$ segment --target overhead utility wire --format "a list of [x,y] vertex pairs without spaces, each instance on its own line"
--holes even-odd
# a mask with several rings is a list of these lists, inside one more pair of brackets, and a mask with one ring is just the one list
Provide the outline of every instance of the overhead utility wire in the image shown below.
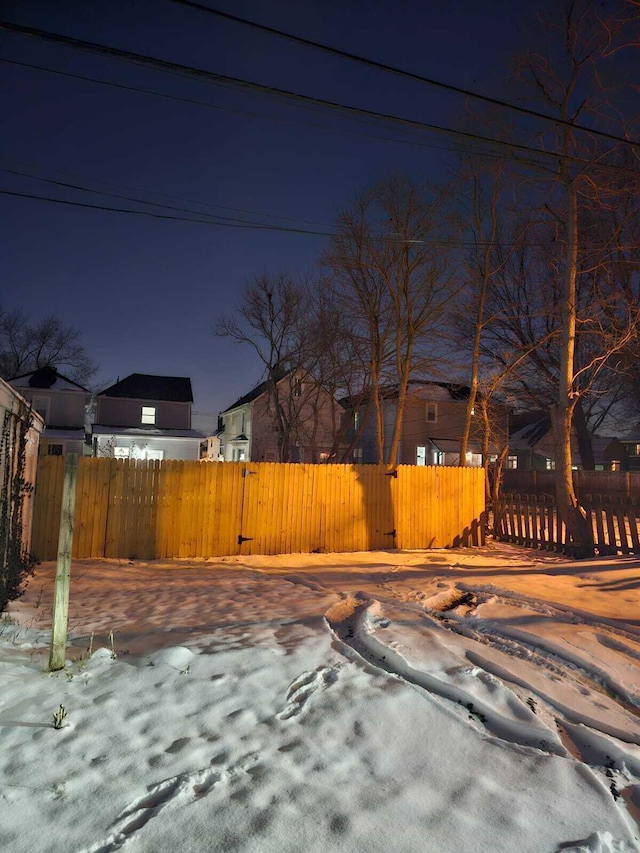
[[81,202],[15,191],[0,189],[0,195],[4,195],[29,199],[34,199],[54,203],[118,213],[145,216],[153,218],[197,223],[212,226],[242,228],[257,230],[264,230],[295,233],[326,237],[335,236],[335,233],[316,231],[296,228],[255,223],[244,223],[227,221],[223,222],[217,222],[211,219],[198,219],[151,212],[146,210],[135,210]]
[[[223,106],[206,101],[174,95],[150,89],[123,84],[90,76],[60,70],[36,64],[0,57],[0,63],[3,63],[48,73],[73,79],[85,81],[136,93],[144,94],[188,104],[251,117],[269,120],[277,123],[298,125],[331,133],[358,137],[440,151],[459,152],[461,146],[449,145],[439,145],[415,139],[384,136],[377,134],[331,127],[316,123],[284,118],[264,113]],[[478,151],[478,156],[489,157],[502,157],[499,153],[486,151],[482,152]],[[367,126],[373,122],[362,121]],[[606,168],[618,168],[613,165]],[[452,135],[456,131],[451,130]]]
[[[120,208],[45,196],[38,194],[0,189],[0,195],[4,195],[21,198],[109,212],[143,216],[159,219],[221,227],[271,231],[323,237],[344,237],[344,233],[333,231],[320,231],[282,226],[271,226],[263,224],[238,221],[217,221],[213,218],[202,219],[157,213],[145,210],[135,210],[127,208]],[[472,248],[491,244],[490,242],[471,240],[467,241],[436,238],[432,240],[411,240],[407,242],[415,243],[452,246],[462,248],[467,247]],[[391,239],[387,237],[372,236],[367,238],[370,242],[394,244],[403,244],[408,241],[401,239]],[[630,244],[622,247],[626,249],[639,249],[640,245]],[[530,246],[545,246],[549,243],[529,243]],[[504,243],[501,245],[518,245],[515,243]],[[195,215],[208,215],[194,211]],[[87,188],[88,192],[99,192]]]
[[[68,188],[116,198],[133,202],[202,216],[213,217],[238,222],[247,222],[247,220],[234,217],[227,217],[220,214],[180,207],[129,196],[94,188],[78,183],[72,183],[58,179],[44,177],[32,173],[6,167],[0,167],[0,172],[6,173],[41,181]],[[299,218],[289,217],[215,204],[177,197],[126,185],[112,184],[105,182],[107,186],[112,186],[130,191],[159,195],[166,198],[193,204],[211,207],[218,207],[222,209],[262,217],[280,219],[330,228],[334,227],[329,223],[306,220]],[[70,173],[65,173],[75,181],[77,177]],[[0,158],[1,162],[6,158]]]
[[617,142],[640,148],[640,143],[577,123],[558,118],[490,96],[420,75],[401,68],[384,63],[284,31],[206,5],[192,0],[170,0],[172,2],[239,23],[343,58],[419,82],[515,111],[535,118],[595,135]]
[[[256,90],[265,93],[356,115],[385,121],[396,124],[462,138],[476,143],[481,142],[512,151],[521,151],[541,157],[556,159],[561,156],[566,160],[592,166],[600,166],[596,162],[573,156],[562,155],[518,143],[504,141],[465,131],[454,130],[414,120],[322,99],[221,74],[129,51],[98,43],[83,40],[0,20],[0,28],[38,39],[124,60],[135,64],[201,80],[238,86],[242,88]],[[619,168],[608,164],[601,164],[605,168]],[[530,165],[541,165],[533,161],[529,161]],[[619,170],[628,171],[637,176],[633,170]]]

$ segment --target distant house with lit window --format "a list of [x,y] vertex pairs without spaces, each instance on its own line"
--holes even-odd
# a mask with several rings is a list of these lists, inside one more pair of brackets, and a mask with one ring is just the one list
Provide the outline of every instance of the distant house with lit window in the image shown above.
[[90,424],[92,394],[87,388],[63,375],[54,366],[47,366],[26,373],[11,380],[8,384],[20,393],[45,422],[45,428],[40,438],[39,455],[65,455],[70,452],[80,455],[91,455]]
[[92,431],[94,455],[120,458],[149,459],[198,460],[200,456],[200,445],[205,436],[191,427],[191,415],[193,400],[190,378],[151,375],[134,373],[97,394],[96,399],[97,407]]
[[[221,428],[218,432],[220,458],[226,461],[278,461],[319,463],[328,460],[333,444],[334,426],[339,420],[340,406],[310,375],[301,370],[284,371],[277,383],[275,393],[269,381],[261,382],[220,414]],[[282,432],[277,429],[278,417],[274,400],[276,393],[284,426]],[[286,431],[286,440],[282,442],[281,433]]]
[[[509,469],[530,470],[553,470],[555,466],[555,449],[550,414],[543,411],[519,412],[512,416],[508,455],[504,466]],[[634,446],[638,451],[637,467],[640,471],[640,433],[639,431],[636,446],[633,438],[619,440],[614,437],[591,435],[591,448],[593,452],[594,469],[606,471],[624,471],[632,468]],[[584,468],[575,431],[572,430],[571,443],[572,467],[577,470]]]
[[[470,389],[462,384],[422,380],[414,380],[409,383],[402,424],[397,464],[432,465],[459,465],[460,444],[463,433]],[[356,407],[349,410],[347,416],[351,417],[353,434],[358,436],[353,452],[353,462],[363,464],[378,463],[375,415],[371,401],[364,400]],[[384,430],[385,460],[390,450],[397,410],[398,392],[397,386],[387,386],[383,394]],[[496,406],[493,440],[489,450],[492,455],[497,455],[508,437],[508,408]],[[480,424],[474,416],[468,446],[466,463],[470,466],[481,466],[483,462]]]

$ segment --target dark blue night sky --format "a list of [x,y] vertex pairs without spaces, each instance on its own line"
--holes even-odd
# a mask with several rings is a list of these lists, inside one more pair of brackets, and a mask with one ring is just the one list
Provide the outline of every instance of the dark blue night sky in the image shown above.
[[[1,62],[0,67],[4,125],[0,140],[1,168],[123,195],[143,198],[164,204],[254,222],[326,232],[339,208],[369,182],[395,170],[435,178],[446,172],[446,139],[427,133],[409,133],[256,94],[179,77],[0,30],[0,57],[207,103],[212,109]],[[261,369],[251,352],[212,335],[216,317],[238,306],[244,285],[257,273],[311,270],[324,239],[320,236],[156,219],[1,195],[1,305],[9,309],[20,307],[34,318],[53,313],[82,331],[87,350],[99,366],[103,384],[136,371],[192,377],[196,412],[216,414],[261,379]],[[436,124],[461,127],[465,109],[464,99],[328,55],[165,0],[115,0],[108,2],[34,0],[1,4],[3,19],[360,107]],[[509,98],[508,69],[511,56],[525,44],[533,13],[526,4],[497,0],[488,3],[403,0],[210,2],[221,9],[459,86]],[[63,187],[2,171],[1,189],[112,207],[143,209],[130,201]],[[156,213],[195,216],[146,206]],[[420,146],[375,137],[411,140]]]

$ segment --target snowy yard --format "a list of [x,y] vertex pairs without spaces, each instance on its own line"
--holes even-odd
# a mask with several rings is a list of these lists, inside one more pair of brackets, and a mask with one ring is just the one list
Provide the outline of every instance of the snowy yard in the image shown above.
[[[270,851],[274,853],[428,851],[443,853],[553,853],[564,850],[615,853],[640,850],[640,559],[605,558],[575,563],[504,545],[477,549],[219,558],[205,563],[177,562],[75,561],[72,567],[69,659],[64,672],[46,674],[54,564],[41,564],[24,595],[0,622],[0,851],[42,853]],[[52,727],[52,714],[63,704],[68,714],[60,731]]]

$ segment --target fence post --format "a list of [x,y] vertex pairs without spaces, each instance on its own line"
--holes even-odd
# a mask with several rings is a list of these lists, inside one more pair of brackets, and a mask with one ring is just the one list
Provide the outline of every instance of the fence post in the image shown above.
[[68,610],[73,533],[77,474],[78,458],[77,454],[68,454],[65,459],[64,476],[58,542],[56,574],[54,590],[52,632],[49,665],[49,671],[55,671],[63,668],[65,664],[68,618]]

